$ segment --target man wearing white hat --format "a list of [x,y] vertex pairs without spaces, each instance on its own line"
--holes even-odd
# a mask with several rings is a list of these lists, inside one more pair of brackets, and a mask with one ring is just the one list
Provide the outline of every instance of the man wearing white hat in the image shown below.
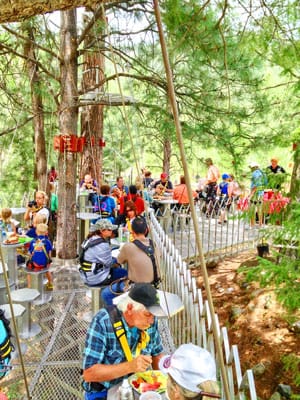
[[159,365],[161,371],[168,374],[167,390],[168,398],[171,400],[198,400],[214,398],[220,398],[219,391],[219,387],[216,381],[216,367],[214,359],[210,353],[205,349],[191,343],[182,345],[170,356],[165,356],[160,360]]

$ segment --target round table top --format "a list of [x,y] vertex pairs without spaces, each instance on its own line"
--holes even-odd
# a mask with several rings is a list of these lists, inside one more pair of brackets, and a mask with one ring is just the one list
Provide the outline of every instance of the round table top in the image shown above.
[[178,202],[178,200],[165,198],[163,199],[156,199],[152,200],[154,201],[161,204],[177,204]]
[[88,220],[99,219],[100,217],[100,215],[95,213],[84,212],[80,212],[76,214],[77,218],[83,220]]
[[21,302],[28,301],[32,301],[36,299],[40,294],[38,290],[30,288],[23,288],[21,289],[15,290],[11,292],[11,297],[13,301],[17,301]]
[[27,209],[25,207],[13,208],[15,207],[11,208],[13,216],[14,215],[16,215],[25,213]]
[[[26,311],[25,307],[20,304],[13,304],[13,308],[14,316],[17,317],[21,316]],[[4,304],[0,306],[2,307],[1,308],[5,313],[5,317],[8,317],[6,318],[11,319],[12,315],[11,314],[11,309],[9,304]]]
[[30,243],[33,239],[33,238],[26,236],[20,236],[19,239],[18,243],[6,243],[2,242],[1,245],[2,247],[9,248],[17,248],[23,246],[25,244]]

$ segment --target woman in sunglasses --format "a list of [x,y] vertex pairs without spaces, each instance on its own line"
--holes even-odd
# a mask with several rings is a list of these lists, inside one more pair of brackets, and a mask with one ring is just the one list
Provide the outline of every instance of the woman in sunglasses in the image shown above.
[[124,206],[125,214],[125,224],[124,231],[126,235],[126,232],[129,236],[129,240],[131,243],[134,239],[132,233],[132,229],[131,224],[133,220],[137,215],[137,210],[135,205],[133,201],[130,200],[130,201],[125,202]]

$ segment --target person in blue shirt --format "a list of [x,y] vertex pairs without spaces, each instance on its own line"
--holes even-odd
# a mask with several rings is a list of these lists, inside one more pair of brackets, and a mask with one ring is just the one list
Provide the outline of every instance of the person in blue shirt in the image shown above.
[[[33,239],[30,243],[29,250],[30,257],[26,264],[27,269],[33,271],[39,271],[45,269],[49,267],[51,262],[51,252],[53,247],[51,241],[47,238],[48,232],[48,228],[47,224],[41,223],[36,225],[36,231],[37,237]],[[51,272],[47,271],[46,276],[49,282],[45,285],[47,290],[53,290],[53,281]],[[30,275],[28,273],[27,279],[28,287],[32,286],[31,285]]]
[[250,204],[250,227],[253,227],[256,219],[256,214],[258,217],[258,222],[260,226],[263,224],[263,200],[264,190],[267,185],[267,177],[265,173],[260,169],[257,162],[252,162],[248,165],[251,169],[252,174],[251,175],[250,192],[249,196]]
[[159,361],[163,355],[163,348],[158,328],[157,317],[167,316],[160,306],[158,292],[150,283],[136,283],[129,291],[114,299],[115,307],[119,315],[119,320],[122,320],[127,342],[130,350],[129,355],[122,347],[115,334],[108,309],[103,308],[94,316],[87,333],[85,344],[83,364],[83,386],[85,390],[85,400],[106,399],[108,390],[132,374],[152,369],[157,370]]
[[229,196],[229,192],[228,191],[229,185],[230,175],[226,173],[225,172],[222,176],[222,181],[218,186],[217,191],[217,195],[219,198],[219,204],[220,208],[219,219],[218,223],[220,224],[228,222],[227,221],[227,213],[230,207],[231,203],[231,196]]

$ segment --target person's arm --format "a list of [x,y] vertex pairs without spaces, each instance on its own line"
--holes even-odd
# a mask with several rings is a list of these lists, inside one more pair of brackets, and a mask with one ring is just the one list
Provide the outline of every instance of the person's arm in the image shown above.
[[152,357],[152,369],[155,370],[159,370],[159,362],[161,358],[162,358],[164,354],[162,353],[158,355]]
[[[127,361],[117,364],[112,365],[100,364],[96,364],[83,371],[83,377],[86,382],[99,382],[110,381],[117,378],[138,372],[142,372],[146,371],[152,362],[152,357],[147,355],[140,355],[131,361]],[[157,358],[157,356],[153,358]],[[158,370],[158,363],[157,368]]]
[[117,262],[120,264],[123,264],[128,261],[127,259],[126,248],[128,245],[126,244],[122,246],[120,250],[119,254],[117,258]]
[[227,191],[228,198],[232,198],[233,194],[234,187],[233,182],[229,182],[228,184]]
[[24,215],[24,220],[26,221],[30,221],[31,217],[30,212],[31,212],[31,208],[29,207],[27,207],[27,208]]

